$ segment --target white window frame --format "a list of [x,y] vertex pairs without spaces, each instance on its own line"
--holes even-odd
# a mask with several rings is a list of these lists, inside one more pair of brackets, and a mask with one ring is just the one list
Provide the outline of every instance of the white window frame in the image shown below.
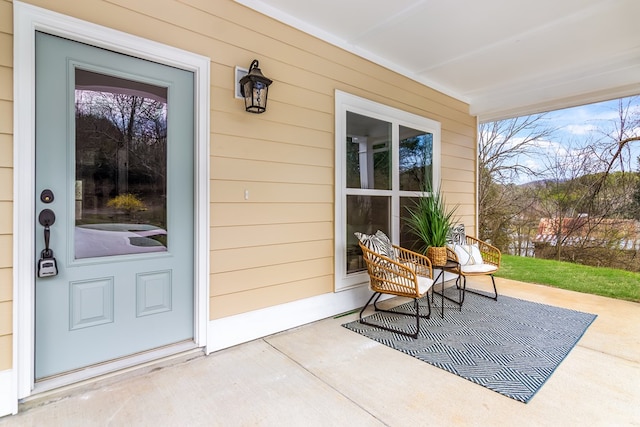
[[[400,219],[399,202],[399,197],[415,197],[423,194],[419,192],[405,191],[399,191],[399,125],[427,132],[433,134],[433,181],[435,185],[439,185],[441,177],[441,126],[440,122],[366,99],[340,91],[336,90],[335,95],[335,252],[335,290],[340,291],[363,285],[368,282],[367,272],[362,272],[347,274],[346,261],[346,196],[351,195],[384,196],[391,197],[391,238],[394,244],[398,244]],[[346,188],[346,170],[345,166],[346,156],[347,120],[347,112],[350,112],[392,123],[392,163],[391,167],[392,181],[392,190],[381,190]]]

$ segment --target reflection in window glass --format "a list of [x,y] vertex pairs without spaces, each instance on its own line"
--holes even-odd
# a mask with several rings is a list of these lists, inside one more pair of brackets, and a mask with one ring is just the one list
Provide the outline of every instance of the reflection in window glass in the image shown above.
[[404,248],[417,252],[422,253],[424,252],[423,244],[421,240],[411,232],[407,224],[406,219],[409,215],[408,208],[414,208],[418,198],[412,197],[400,197],[400,228],[399,245]]
[[376,189],[386,190],[391,189],[391,123],[353,113],[347,111],[346,171],[347,188]]
[[358,241],[354,234],[355,232],[359,232],[367,234],[373,234],[379,229],[389,236],[391,236],[390,229],[390,220],[391,214],[390,197],[378,196],[347,196],[347,234],[346,238],[347,244],[347,273],[355,272],[365,270],[366,266],[362,258],[362,252],[358,245]]
[[75,258],[83,258],[165,251],[167,247],[166,180],[167,168],[167,88],[77,69],[75,75],[76,161]]
[[399,176],[400,190],[405,191],[423,191],[432,180],[433,158],[433,134],[401,126],[399,126],[400,135],[399,158]]

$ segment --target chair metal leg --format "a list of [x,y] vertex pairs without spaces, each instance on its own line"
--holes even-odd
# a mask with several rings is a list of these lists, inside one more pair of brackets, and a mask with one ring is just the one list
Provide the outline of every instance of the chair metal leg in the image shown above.
[[[459,305],[460,312],[464,301],[466,289],[466,278],[465,278],[460,275],[459,274],[455,281],[456,288],[458,291],[458,300],[457,304]],[[462,277],[463,281],[463,285],[461,287],[460,283]]]
[[373,299],[377,296],[376,300],[374,303],[374,307],[376,310],[377,312],[377,307],[375,306],[375,302],[380,298],[381,294],[382,293],[376,292],[374,292],[371,296],[370,298],[360,311],[359,316],[360,320],[362,319],[362,315]]
[[[376,291],[370,298],[360,312],[359,317],[359,323],[407,336],[415,339],[418,337],[420,328],[420,318],[429,319],[431,312],[430,303],[428,306],[429,311],[427,315],[420,315],[418,298],[413,298],[415,311],[416,323],[416,332],[412,334],[404,331],[369,322],[363,319],[362,315],[366,308],[368,307],[372,300],[374,301],[373,305],[376,312],[378,311],[395,314],[414,316],[414,313],[410,313],[383,309],[377,307],[377,303],[382,294]],[[427,303],[429,298],[427,294]]]
[[465,292],[469,292],[481,296],[492,299],[497,301],[498,294],[495,282],[495,279],[493,275],[490,275],[492,281],[494,293],[493,295],[489,295],[467,288],[466,287],[466,277],[463,278],[464,284]]

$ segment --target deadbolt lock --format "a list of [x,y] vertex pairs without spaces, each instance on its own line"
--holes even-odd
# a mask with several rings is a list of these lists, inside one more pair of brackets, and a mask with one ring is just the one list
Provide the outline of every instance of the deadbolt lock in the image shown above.
[[53,192],[49,189],[46,189],[41,192],[40,199],[43,203],[49,204],[49,203],[53,202],[54,198],[54,196]]

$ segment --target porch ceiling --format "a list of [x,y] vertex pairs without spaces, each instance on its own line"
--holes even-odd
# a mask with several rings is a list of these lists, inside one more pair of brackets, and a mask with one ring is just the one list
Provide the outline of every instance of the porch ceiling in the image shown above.
[[640,27],[637,22],[640,11],[640,0],[482,0],[304,0],[235,0],[240,3],[375,62],[470,104],[470,112],[482,121],[487,121],[621,97],[640,93]]

